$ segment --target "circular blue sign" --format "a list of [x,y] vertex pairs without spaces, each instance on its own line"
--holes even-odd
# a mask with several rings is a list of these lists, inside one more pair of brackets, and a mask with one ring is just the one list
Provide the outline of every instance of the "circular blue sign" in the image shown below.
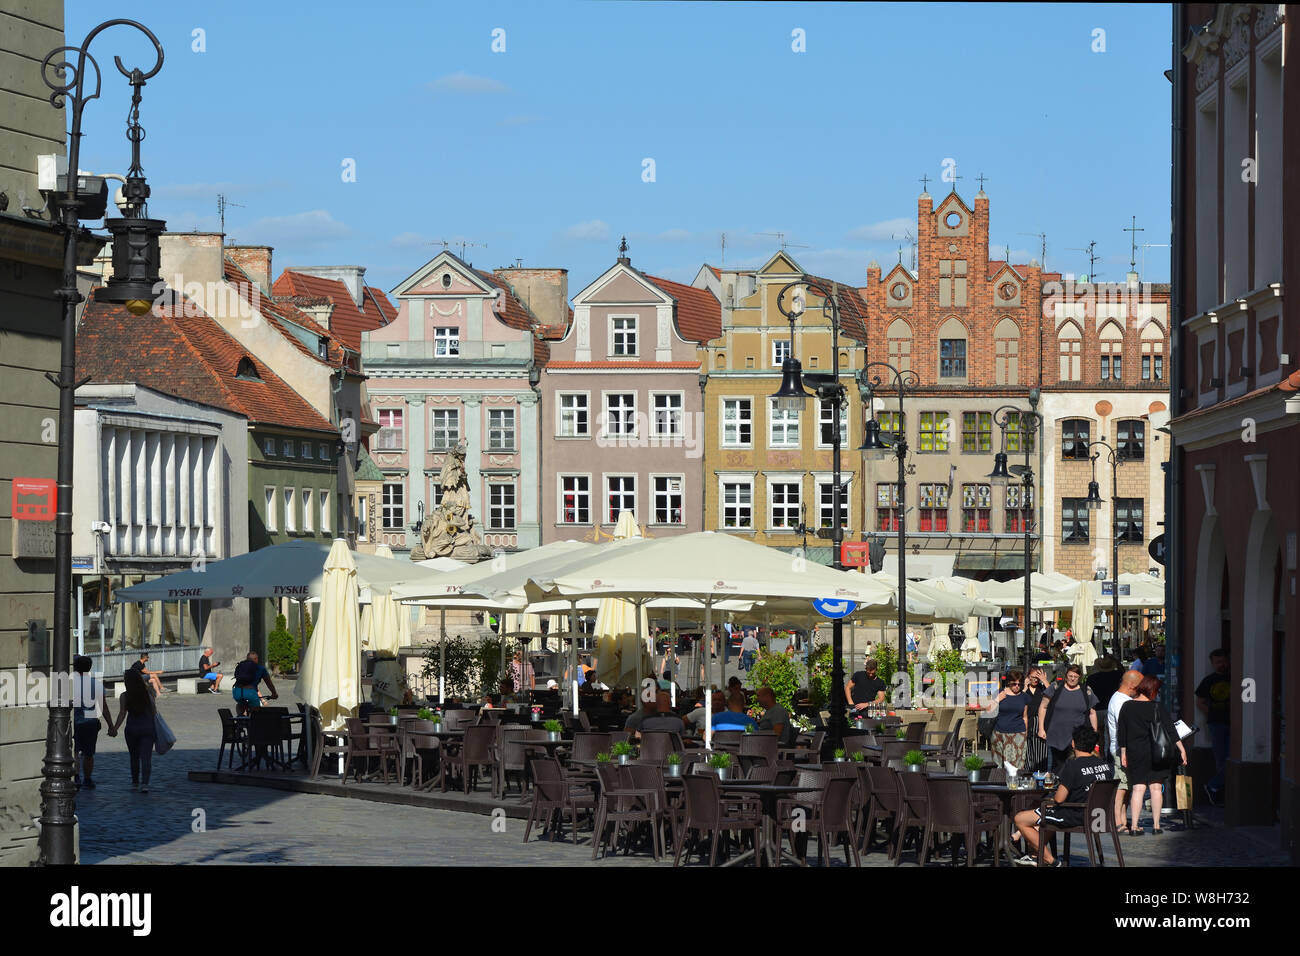
[[818,599],[813,602],[814,608],[823,616],[830,619],[837,619],[846,617],[854,612],[858,606],[854,601],[840,600]]

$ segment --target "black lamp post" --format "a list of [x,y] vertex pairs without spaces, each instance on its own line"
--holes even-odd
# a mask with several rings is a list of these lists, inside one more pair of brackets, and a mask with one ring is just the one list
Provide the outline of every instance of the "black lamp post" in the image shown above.
[[[1122,659],[1119,632],[1119,599],[1120,595],[1118,557],[1118,547],[1120,538],[1117,520],[1118,496],[1118,467],[1124,460],[1116,449],[1103,439],[1087,443],[1086,448],[1090,451],[1094,448],[1105,448],[1106,458],[1112,469],[1112,509],[1111,522],[1112,556],[1110,574],[1112,590],[1111,640],[1115,655]],[[1099,449],[1091,454],[1093,477],[1088,486],[1087,507],[1095,512],[1105,504],[1099,493],[1099,485],[1095,478],[1096,464],[1102,453]]]
[[[781,288],[777,298],[777,307],[790,323],[790,350],[782,365],[782,381],[778,392],[773,395],[778,410],[801,411],[810,393],[805,390],[804,381],[814,387],[818,399],[833,403],[832,469],[832,567],[842,571],[843,511],[841,472],[841,441],[842,413],[846,390],[840,382],[838,342],[840,323],[838,285],[833,283],[830,290],[816,280],[803,276]],[[822,297],[822,312],[830,318],[832,339],[832,369],[830,374],[802,373],[801,364],[794,356],[794,325],[804,312],[806,301],[805,289],[811,289]],[[832,747],[841,745],[846,727],[846,706],[843,696],[844,677],[841,657],[843,644],[843,621],[837,618],[832,621],[832,667],[829,709]],[[785,295],[795,289],[789,308],[785,303]]]
[[[77,287],[77,239],[82,197],[77,193],[82,114],[87,102],[100,96],[100,69],[87,49],[99,32],[121,24],[139,29],[153,44],[157,59],[151,70],[125,69],[119,56],[114,61],[133,89],[127,134],[132,143],[132,163],[123,192],[122,218],[104,220],[114,239],[113,276],[100,296],[105,301],[124,303],[133,315],[145,315],[158,295],[158,237],[166,223],[148,218],[145,203],[149,193],[139,162],[139,144],[145,135],[137,120],[141,87],[161,69],[164,51],[154,34],[134,20],[110,20],[92,29],[80,47],[61,46],[50,52],[42,62],[42,79],[52,91],[50,103],[59,110],[67,99],[72,110],[68,149],[67,190],[58,193],[65,247],[63,282],[56,294],[64,303],[60,376],[46,375],[60,390],[58,438],[54,600],[51,670],[58,679],[53,686],[69,686],[64,677],[70,673],[72,494],[75,389],[75,336],[76,306],[82,300]],[[73,779],[74,762],[71,744],[71,699],[65,693],[51,694],[41,796],[40,862],[44,864],[74,864],[75,786]],[[76,54],[76,64],[68,62],[65,54]],[[87,67],[94,71],[87,89]]]
[[[1021,510],[1024,535],[1024,594],[1025,674],[1029,671],[1031,664],[1031,622],[1032,600],[1031,585],[1033,534],[1031,529],[1032,505],[1034,478],[1031,455],[1034,450],[1036,435],[1043,423],[1042,417],[1036,410],[1041,395],[1035,387],[1029,394],[1030,411],[1024,412],[1014,406],[1001,406],[994,412],[994,420],[1001,430],[1001,451],[996,454],[994,470],[988,476],[991,485],[1006,487],[1013,476],[1019,476],[1022,488]],[[1024,454],[1024,465],[1008,466],[1007,433],[1012,415],[1016,416],[1021,448]]]
[[882,386],[882,377],[875,375],[863,391],[869,415],[865,428],[865,439],[859,450],[868,461],[883,461],[892,454],[896,457],[898,497],[897,509],[898,575],[898,668],[906,672],[907,663],[906,648],[907,607],[906,600],[906,460],[907,450],[904,401],[906,396],[915,392],[920,383],[919,376],[913,370],[900,371],[891,365],[881,362],[866,363],[860,375],[864,382],[870,369],[875,368],[892,375],[892,382],[884,381],[885,388],[893,387],[898,397],[899,428],[892,443],[882,437],[879,424],[874,418],[874,392]]

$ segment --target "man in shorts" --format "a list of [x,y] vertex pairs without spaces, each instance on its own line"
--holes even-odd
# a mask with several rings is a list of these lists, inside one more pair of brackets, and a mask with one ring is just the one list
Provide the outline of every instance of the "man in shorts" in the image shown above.
[[246,659],[237,665],[234,672],[234,687],[231,695],[239,709],[239,714],[246,714],[249,710],[261,707],[261,700],[258,690],[259,683],[265,681],[271,693],[271,699],[278,699],[278,694],[266,668],[259,663],[258,653],[250,651]]
[[[1083,808],[1078,806],[1065,807],[1061,804],[1082,804],[1086,802],[1089,790],[1095,781],[1111,778],[1112,770],[1110,762],[1095,754],[1099,736],[1091,726],[1085,723],[1075,727],[1071,739],[1072,755],[1059,770],[1057,787],[1052,804],[1043,809],[1029,809],[1016,814],[1014,821],[1030,852],[1013,861],[1016,865],[1036,866],[1039,842],[1039,825],[1042,820],[1056,827],[1077,827],[1083,824]],[[1053,858],[1049,848],[1043,847],[1044,866],[1059,867],[1062,861]]]
[[220,693],[220,685],[224,675],[216,670],[219,663],[213,660],[214,652],[212,647],[204,648],[204,653],[199,662],[200,678],[210,683],[209,689],[210,693]]

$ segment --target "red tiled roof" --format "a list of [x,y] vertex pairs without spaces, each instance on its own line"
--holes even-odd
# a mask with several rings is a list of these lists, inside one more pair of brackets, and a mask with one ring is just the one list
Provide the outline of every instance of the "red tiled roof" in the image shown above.
[[[342,366],[345,360],[342,342],[315,321],[312,317],[289,302],[281,302],[252,290],[256,289],[256,284],[241,267],[227,257],[224,261],[224,277],[227,283],[231,283],[249,305],[271,319],[270,324],[300,351],[316,360],[335,368]],[[327,352],[328,358],[322,359],[317,351],[309,347],[282,325],[281,321],[296,324],[328,340]]]
[[[865,344],[867,340],[867,321],[868,309],[866,301],[859,289],[844,283],[839,283],[837,287],[840,297],[840,306],[841,328],[844,333],[859,342]],[[832,280],[812,275],[807,277],[830,289],[833,284]]]
[[[77,376],[106,384],[138,384],[169,395],[242,414],[252,422],[337,434],[339,430],[320,415],[309,403],[190,300],[167,289],[168,302],[144,317],[131,316],[124,305],[99,301],[97,288],[87,301],[78,332]],[[236,377],[237,368],[244,357],[250,360],[260,380]]]
[[642,273],[644,277],[664,292],[676,300],[676,315],[678,330],[685,339],[702,344],[720,337],[722,333],[721,324],[720,303],[711,291]]
[[[284,270],[271,289],[276,296],[290,298],[295,306],[327,302],[334,306],[329,318],[330,332],[345,346],[354,351],[360,351],[362,333],[382,327],[391,321],[392,306],[380,291],[365,287],[370,294],[363,296],[362,306],[358,308],[345,284],[340,280]],[[380,303],[387,305],[387,312]]]
[[518,299],[510,285],[491,273],[469,267],[471,271],[493,287],[503,290],[503,308],[501,312],[494,313],[504,324],[513,329],[529,332],[532,336],[534,364],[539,368],[545,366],[549,359],[549,347],[541,334],[532,334],[535,329],[540,331],[544,328],[536,317],[526,305]]
[[667,370],[679,369],[688,370],[697,370],[699,366],[699,361],[659,362],[619,361],[597,361],[587,362],[565,361],[553,361],[547,366],[550,370],[573,369],[644,369]]

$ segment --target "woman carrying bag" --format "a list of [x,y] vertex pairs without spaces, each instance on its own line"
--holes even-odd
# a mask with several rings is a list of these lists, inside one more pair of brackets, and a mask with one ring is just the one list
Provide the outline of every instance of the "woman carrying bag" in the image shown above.
[[1138,825],[1146,791],[1149,786],[1153,818],[1152,833],[1160,836],[1163,832],[1160,823],[1163,800],[1162,786],[1172,767],[1187,764],[1186,754],[1168,713],[1156,700],[1162,683],[1158,678],[1149,675],[1143,677],[1136,696],[1125,704],[1118,714],[1117,731],[1122,766],[1126,771],[1131,792],[1132,835],[1142,835],[1145,831]]
[[1026,741],[1026,760],[1028,769],[1035,772],[1046,770],[1049,752],[1046,740],[1040,736],[1039,713],[1048,683],[1046,673],[1041,667],[1032,667],[1029,672],[1026,689],[1030,697],[1028,708],[1028,727]]
[[128,669],[124,675],[125,690],[120,699],[119,713],[116,720],[111,720],[107,735],[116,736],[118,728],[125,722],[125,737],[129,752],[132,787],[142,793],[148,793],[151,774],[151,758],[157,735],[155,704],[142,675],[134,669]]

